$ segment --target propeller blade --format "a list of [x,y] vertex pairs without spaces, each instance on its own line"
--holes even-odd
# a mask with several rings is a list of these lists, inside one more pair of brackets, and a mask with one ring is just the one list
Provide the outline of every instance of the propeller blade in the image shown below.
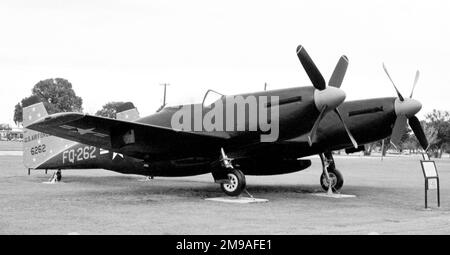
[[321,90],[325,89],[326,86],[325,81],[323,77],[318,69],[308,54],[303,46],[299,45],[297,48],[297,54],[300,61],[311,81],[313,85],[316,89]]
[[404,98],[403,97],[395,85],[392,79],[387,70],[387,67],[386,69],[384,62],[383,64],[383,68],[387,75],[394,87],[400,100],[400,101],[404,101]]
[[312,145],[315,140],[316,135],[318,127],[319,127],[320,122],[325,114],[327,108],[326,104],[325,106],[323,106],[321,111],[308,136],[308,141],[310,146],[312,146]]
[[391,142],[398,150],[398,146],[401,138],[405,132],[406,130],[407,119],[405,115],[399,115],[396,120],[395,122],[391,136]]
[[419,78],[420,72],[418,71],[416,71],[415,79],[413,85],[412,90],[410,96],[410,98],[412,98],[414,90]]
[[429,143],[428,142],[425,134],[420,122],[416,116],[415,116],[408,118],[409,125],[413,131],[416,137],[424,150],[426,151],[428,148]]
[[328,85],[331,86],[335,87],[340,88],[342,83],[345,76],[346,71],[349,63],[348,59],[344,54],[339,60],[329,81]]
[[355,149],[359,148],[358,147],[358,145],[356,141],[352,135],[350,131],[347,126],[343,120],[341,115],[337,107],[336,109],[335,107],[334,111],[337,115],[341,121],[341,122],[343,125],[347,133],[347,134],[351,141]]

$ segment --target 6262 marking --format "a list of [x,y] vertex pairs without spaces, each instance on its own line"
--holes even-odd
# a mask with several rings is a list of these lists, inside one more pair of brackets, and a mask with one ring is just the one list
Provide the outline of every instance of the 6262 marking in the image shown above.
[[32,147],[30,151],[31,155],[35,155],[46,152],[46,146],[47,145],[43,144],[41,145],[40,145]]

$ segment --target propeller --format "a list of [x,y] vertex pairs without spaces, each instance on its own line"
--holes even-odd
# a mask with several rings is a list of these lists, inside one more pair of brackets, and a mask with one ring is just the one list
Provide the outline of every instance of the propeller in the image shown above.
[[319,125],[324,116],[330,111],[334,111],[343,125],[346,132],[354,147],[357,149],[358,145],[344,121],[337,107],[344,101],[346,96],[344,91],[340,89],[349,63],[348,58],[344,55],[340,58],[329,81],[327,86],[322,75],[303,46],[299,45],[297,48],[297,55],[302,65],[316,90],[314,92],[314,101],[316,107],[320,112],[308,136],[309,143],[310,147],[315,141]]
[[394,146],[398,148],[400,140],[403,135],[406,131],[407,121],[413,132],[424,150],[428,149],[429,144],[419,120],[415,115],[418,111],[419,112],[422,106],[420,102],[412,98],[414,90],[419,78],[420,73],[417,70],[415,77],[411,93],[409,98],[404,98],[399,91],[396,86],[388,72],[386,67],[383,62],[383,68],[389,78],[395,89],[399,98],[395,100],[394,105],[395,112],[397,117],[395,121],[391,136],[391,142]]
[[419,77],[420,74],[418,70],[417,69],[414,81],[412,90],[410,96],[410,98],[412,98],[415,87],[418,81]]
[[391,82],[395,89],[397,93],[398,97],[400,100],[401,101],[403,102],[404,100],[403,96],[401,94],[397,88],[390,75],[389,76],[389,72],[388,72],[386,67],[384,63],[383,64],[383,68]]

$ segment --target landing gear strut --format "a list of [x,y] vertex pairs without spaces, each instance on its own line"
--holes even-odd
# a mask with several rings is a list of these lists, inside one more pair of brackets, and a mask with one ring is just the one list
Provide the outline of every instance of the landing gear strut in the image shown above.
[[[225,153],[223,149],[221,149],[221,171],[226,171],[226,176],[222,179],[216,179],[216,182],[219,182],[222,190],[224,193],[230,196],[237,196],[241,194],[245,189],[246,185],[246,181],[245,176],[241,170],[235,169],[231,163],[232,159],[228,158]],[[214,172],[213,175],[214,177]]]
[[320,157],[322,162],[323,172],[320,177],[320,183],[323,189],[328,192],[331,193],[334,191],[338,191],[342,188],[344,181],[342,174],[335,167],[335,165],[333,157],[331,152],[326,152],[322,154],[319,154]]
[[59,169],[55,172],[54,172],[48,181],[48,183],[53,183],[60,182],[62,178],[61,169]]
[[62,178],[62,174],[60,169],[58,169],[55,175],[56,175],[56,181],[60,182]]

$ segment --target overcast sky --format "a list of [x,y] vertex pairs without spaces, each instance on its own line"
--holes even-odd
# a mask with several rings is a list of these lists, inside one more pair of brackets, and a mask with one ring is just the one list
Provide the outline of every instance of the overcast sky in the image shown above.
[[409,96],[416,70],[420,70],[421,76],[413,97],[424,104],[418,118],[433,109],[450,110],[450,0],[396,1],[256,1],[154,1],[114,1],[110,0],[68,1],[47,0],[39,1],[1,0],[0,5],[0,96],[1,100],[0,123],[13,123],[13,106],[23,98],[30,95],[32,87],[40,80],[60,77],[70,80],[77,95],[82,97],[84,110],[93,114],[109,101],[132,101],[143,115],[152,114],[162,103],[163,88],[160,83],[170,83],[167,101],[171,104],[199,102],[208,88],[227,94],[232,94],[262,90],[266,81],[270,90],[298,86],[310,86],[310,81],[302,68],[296,55],[296,48],[299,43],[306,48],[327,81],[340,56],[345,53],[351,62],[342,87],[347,93],[347,101],[374,97],[395,96],[395,92],[382,68],[383,60],[404,97]]

